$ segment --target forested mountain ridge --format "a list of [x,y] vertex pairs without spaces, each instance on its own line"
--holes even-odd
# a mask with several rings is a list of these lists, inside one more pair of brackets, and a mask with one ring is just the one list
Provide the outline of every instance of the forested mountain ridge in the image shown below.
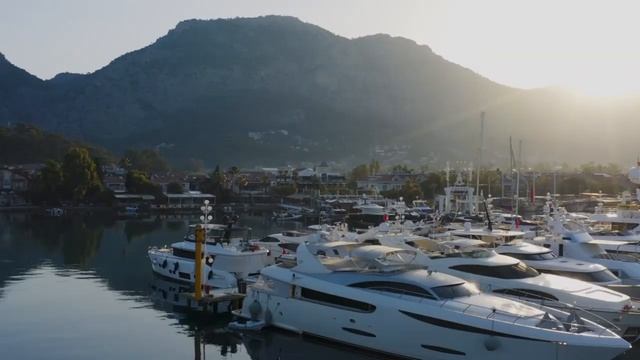
[[571,95],[548,89],[525,91],[497,84],[465,68],[447,61],[427,47],[406,39],[380,35],[348,39],[290,17],[268,16],[256,18],[184,21],[151,45],[119,57],[103,68],[89,74],[62,74],[48,81],[39,80],[1,58],[0,67],[0,122],[30,122],[49,130],[98,144],[117,151],[133,146],[159,148],[166,156],[175,160],[202,159],[208,164],[277,164],[288,161],[330,159],[360,160],[378,156],[377,149],[403,145],[409,158],[419,158],[432,152],[442,159],[473,159],[478,145],[480,111],[487,113],[487,158],[506,156],[508,135],[524,138],[532,161],[552,161],[560,149],[572,148],[563,161],[608,161],[634,150],[632,145],[608,146],[593,154],[586,154],[590,142],[602,140],[603,132],[593,128],[605,121],[613,127],[606,142],[622,140],[640,128],[640,124],[630,122],[640,102],[627,100],[602,104],[583,103]]

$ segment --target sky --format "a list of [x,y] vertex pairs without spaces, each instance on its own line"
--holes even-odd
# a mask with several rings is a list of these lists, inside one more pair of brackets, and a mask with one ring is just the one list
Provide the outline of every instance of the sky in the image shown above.
[[146,46],[165,34],[181,20],[260,16],[274,14],[295,16],[339,35],[351,38],[379,33],[405,37],[429,46],[438,54],[451,61],[471,69],[499,83],[521,88],[557,86],[573,89],[588,95],[614,96],[640,93],[640,42],[637,37],[640,32],[640,1],[538,0],[303,0],[101,0],[0,0],[0,51],[14,64],[41,78],[48,79],[61,72],[87,73],[97,70],[124,53]]

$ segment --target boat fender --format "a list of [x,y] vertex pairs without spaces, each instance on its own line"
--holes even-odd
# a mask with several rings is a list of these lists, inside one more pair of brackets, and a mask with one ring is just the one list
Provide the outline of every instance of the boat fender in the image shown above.
[[173,272],[176,273],[179,268],[179,264],[180,263],[176,262],[175,261],[174,266]]
[[258,318],[262,311],[262,307],[260,303],[256,300],[254,300],[249,306],[249,315],[250,313],[251,320],[256,321],[258,320]]
[[499,339],[493,336],[489,336],[484,342],[484,343],[486,350],[491,351],[491,352],[496,350],[500,348],[500,343]]
[[207,276],[208,280],[211,280],[213,276],[213,271],[209,271]]
[[168,264],[168,262],[165,258],[164,261],[162,263],[162,268],[165,268],[165,270]]

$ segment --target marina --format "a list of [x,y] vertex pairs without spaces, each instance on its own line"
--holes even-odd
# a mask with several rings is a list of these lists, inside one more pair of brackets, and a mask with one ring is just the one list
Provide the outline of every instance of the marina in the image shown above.
[[636,360],[640,359],[640,154],[638,144],[640,100],[640,48],[632,35],[640,33],[640,3],[568,0],[561,2],[483,0],[463,3],[437,0],[411,0],[402,2],[249,0],[100,2],[33,0],[0,5],[0,148],[0,360],[169,359],[220,360]]

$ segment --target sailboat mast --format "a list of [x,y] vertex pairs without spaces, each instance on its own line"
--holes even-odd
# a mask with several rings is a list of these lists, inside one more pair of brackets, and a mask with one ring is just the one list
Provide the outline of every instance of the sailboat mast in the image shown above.
[[480,174],[482,163],[484,144],[484,123],[485,113],[484,110],[481,114],[480,140],[479,157],[476,172],[476,196],[479,196],[480,192]]

